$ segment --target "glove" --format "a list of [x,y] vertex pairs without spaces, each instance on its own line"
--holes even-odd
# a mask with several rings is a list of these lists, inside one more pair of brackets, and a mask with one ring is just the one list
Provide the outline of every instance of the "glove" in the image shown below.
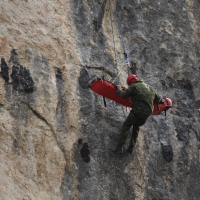
[[127,89],[125,87],[118,85],[117,88],[119,90],[125,91]]
[[121,86],[122,91],[125,91],[127,89],[125,87]]

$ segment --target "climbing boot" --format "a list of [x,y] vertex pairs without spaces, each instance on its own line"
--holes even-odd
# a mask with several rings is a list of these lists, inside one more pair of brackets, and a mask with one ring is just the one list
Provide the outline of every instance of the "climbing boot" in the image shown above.
[[123,152],[123,145],[119,145],[119,143],[116,148],[117,149],[112,150],[113,153],[118,154],[122,154]]
[[134,146],[135,145],[130,144],[127,150],[125,151],[129,154],[133,154],[132,153]]

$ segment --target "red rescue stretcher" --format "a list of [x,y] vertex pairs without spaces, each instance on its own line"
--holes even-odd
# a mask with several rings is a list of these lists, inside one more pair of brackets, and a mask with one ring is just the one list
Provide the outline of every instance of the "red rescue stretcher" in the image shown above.
[[[132,103],[129,97],[124,99],[122,98],[118,95],[116,93],[117,86],[114,84],[110,82],[105,80],[101,80],[101,79],[97,77],[97,78],[89,83],[89,85],[92,91],[102,96],[112,100],[124,106],[132,108]],[[162,113],[167,111],[168,109],[172,107],[172,101],[168,98],[164,98],[164,103],[160,103],[154,102],[154,109],[152,115],[158,115]]]

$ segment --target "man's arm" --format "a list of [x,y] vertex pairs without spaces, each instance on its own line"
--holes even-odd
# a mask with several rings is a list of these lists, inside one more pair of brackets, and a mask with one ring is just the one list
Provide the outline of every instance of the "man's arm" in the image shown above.
[[118,85],[116,92],[117,94],[123,98],[127,98],[131,96],[132,92],[133,89],[130,87],[127,89],[123,91],[121,90],[119,86]]
[[161,102],[162,99],[160,95],[156,93],[155,92],[155,96],[154,101],[157,102]]

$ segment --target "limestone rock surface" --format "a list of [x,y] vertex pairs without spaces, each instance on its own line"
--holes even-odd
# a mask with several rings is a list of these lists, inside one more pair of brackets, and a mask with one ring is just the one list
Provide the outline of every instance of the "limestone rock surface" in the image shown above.
[[[200,53],[200,0],[181,0],[177,1],[165,0],[156,1],[152,0],[53,0],[0,0],[0,7],[0,125],[0,200],[142,200],[198,200],[200,195]],[[102,97],[94,93],[88,88],[87,80],[94,75],[105,78],[118,84],[125,85],[128,73],[135,73],[143,80],[154,88],[160,95],[170,97],[173,102],[173,108],[168,111],[167,115],[151,116],[145,125],[141,127],[137,143],[132,155],[112,155],[111,150],[116,146],[120,128],[130,110],[123,107],[107,99],[105,108]],[[129,59],[133,67],[126,69],[123,55],[124,49],[128,53]]]

